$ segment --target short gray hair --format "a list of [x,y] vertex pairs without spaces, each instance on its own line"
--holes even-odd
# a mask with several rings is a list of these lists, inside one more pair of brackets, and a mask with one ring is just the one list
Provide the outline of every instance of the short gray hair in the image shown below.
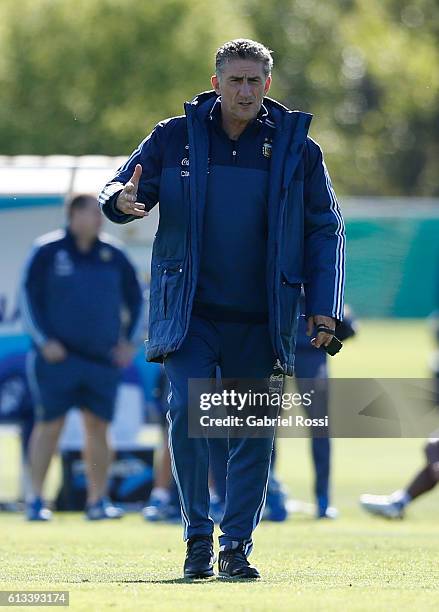
[[228,61],[236,59],[247,59],[257,61],[262,63],[264,72],[266,78],[270,75],[273,67],[272,51],[259,42],[249,39],[235,39],[225,43],[217,50],[215,61],[216,74],[220,73]]

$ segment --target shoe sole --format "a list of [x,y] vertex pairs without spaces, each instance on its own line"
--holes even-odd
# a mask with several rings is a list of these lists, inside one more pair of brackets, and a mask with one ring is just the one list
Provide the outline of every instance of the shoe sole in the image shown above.
[[401,512],[388,513],[384,512],[379,508],[373,506],[369,506],[365,503],[360,503],[360,507],[365,511],[372,515],[384,518],[390,520],[402,520],[404,517],[404,513],[400,511]]
[[238,575],[232,576],[226,573],[220,572],[219,571],[218,577],[227,579],[232,580],[256,580],[261,578],[260,574],[256,576],[254,574],[253,576],[249,575],[245,576],[246,575]]
[[212,569],[210,570],[206,570],[205,572],[197,573],[192,573],[184,572],[184,578],[187,579],[204,579],[209,578],[214,576],[214,570]]

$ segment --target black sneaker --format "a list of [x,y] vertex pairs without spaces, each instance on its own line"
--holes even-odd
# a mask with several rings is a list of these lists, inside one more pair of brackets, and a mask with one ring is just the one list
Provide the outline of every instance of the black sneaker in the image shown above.
[[258,571],[255,567],[251,566],[244,552],[243,545],[241,545],[234,549],[227,549],[219,552],[219,576],[223,577],[241,579],[257,579],[261,577]]
[[187,545],[186,559],[184,565],[184,577],[190,579],[198,579],[207,578],[213,576],[214,574],[213,566],[216,560],[213,549],[213,540],[212,536],[194,536],[188,540]]

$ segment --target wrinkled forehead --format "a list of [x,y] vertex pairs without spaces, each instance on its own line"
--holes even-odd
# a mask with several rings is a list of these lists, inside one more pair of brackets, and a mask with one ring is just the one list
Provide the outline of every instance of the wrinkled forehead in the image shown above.
[[259,77],[265,81],[264,67],[263,62],[254,60],[240,59],[232,59],[227,61],[222,68],[220,73],[223,78],[237,77],[241,78],[243,77],[252,78]]

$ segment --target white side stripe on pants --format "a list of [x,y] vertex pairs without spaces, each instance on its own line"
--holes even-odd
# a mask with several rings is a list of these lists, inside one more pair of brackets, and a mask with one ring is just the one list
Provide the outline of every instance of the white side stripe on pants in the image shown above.
[[[172,471],[177,487],[179,494],[181,506],[182,517],[184,525],[184,538],[187,539],[187,533],[189,525],[189,520],[185,504],[181,486],[175,462],[173,449],[172,442],[172,420],[170,416],[169,409],[166,416],[169,425],[168,430],[168,439],[170,452],[171,462],[171,467]],[[168,397],[168,405],[172,396],[172,388]]]

